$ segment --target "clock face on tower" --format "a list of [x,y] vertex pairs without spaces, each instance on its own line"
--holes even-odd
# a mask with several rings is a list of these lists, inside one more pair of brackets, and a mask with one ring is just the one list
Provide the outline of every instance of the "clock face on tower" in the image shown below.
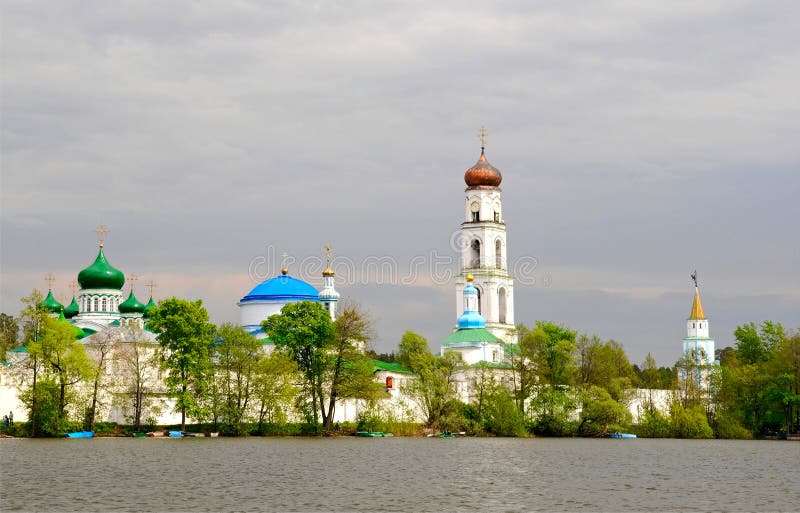
[[479,211],[480,207],[479,203],[475,202],[473,202],[470,206],[470,210],[474,213]]

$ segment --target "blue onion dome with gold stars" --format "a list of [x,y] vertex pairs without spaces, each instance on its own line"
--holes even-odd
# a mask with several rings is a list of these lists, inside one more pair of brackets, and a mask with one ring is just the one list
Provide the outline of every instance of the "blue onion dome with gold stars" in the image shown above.
[[319,301],[319,293],[313,286],[306,282],[288,275],[288,271],[285,267],[281,272],[281,276],[276,276],[261,283],[251,290],[246,296],[241,299],[241,303],[260,301],[301,301],[305,300],[314,301]]
[[46,310],[51,313],[57,314],[61,313],[64,309],[63,305],[54,297],[51,290],[49,290],[47,296],[41,301],[37,305],[38,307]]
[[67,307],[64,308],[64,314],[67,319],[70,319],[74,317],[79,314],[79,306],[76,301],[74,295],[71,302]]
[[124,302],[119,305],[119,309],[120,313],[126,314],[130,314],[135,313],[142,314],[145,312],[146,306],[140,302],[138,300],[135,296],[132,289],[128,297]]
[[110,289],[121,290],[125,282],[124,274],[109,263],[104,254],[102,244],[94,262],[88,267],[82,270],[78,275],[78,281],[82,289]]

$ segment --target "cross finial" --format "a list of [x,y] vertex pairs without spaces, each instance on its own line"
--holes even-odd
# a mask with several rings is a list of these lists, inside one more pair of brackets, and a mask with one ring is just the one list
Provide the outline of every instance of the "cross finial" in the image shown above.
[[100,224],[96,230],[95,230],[98,236],[98,242],[101,249],[104,245],[104,235],[110,231],[106,225],[104,224]]
[[482,151],[485,149],[486,137],[488,133],[485,127],[483,125],[479,131],[479,138],[481,142],[481,147]]
[[48,284],[48,291],[52,291],[52,283],[56,280],[55,276],[51,273],[47,273],[45,276],[45,280]]
[[153,292],[156,287],[156,283],[152,280],[150,280],[146,285],[149,289],[149,294],[152,299],[153,296]]
[[130,283],[130,287],[132,292],[133,292],[135,284],[139,277],[136,274],[132,273],[128,276],[128,280]]
[[330,245],[326,245],[325,247],[327,268],[330,268],[331,258],[331,247]]
[[697,273],[696,269],[691,275],[691,277],[694,282],[696,289],[698,286]]
[[284,276],[288,274],[288,268],[286,264],[286,261],[289,255],[285,252],[283,252],[282,255],[282,267],[281,272]]
[[79,286],[78,282],[76,280],[72,280],[70,283],[70,288],[72,292],[72,294],[74,297],[77,290],[78,290]]

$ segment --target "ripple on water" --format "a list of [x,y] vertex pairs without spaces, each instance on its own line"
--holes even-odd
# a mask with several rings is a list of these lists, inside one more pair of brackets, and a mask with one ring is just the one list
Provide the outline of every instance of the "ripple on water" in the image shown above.
[[575,511],[754,510],[793,511],[800,502],[800,485],[787,469],[797,469],[800,445],[792,442],[724,441],[541,439],[437,439],[396,437],[388,439],[312,439],[298,438],[186,439],[0,440],[0,451],[3,455],[3,511],[375,511]]

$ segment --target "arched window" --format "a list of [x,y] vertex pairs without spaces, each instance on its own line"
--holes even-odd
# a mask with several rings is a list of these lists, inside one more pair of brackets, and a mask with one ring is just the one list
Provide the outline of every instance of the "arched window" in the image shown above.
[[476,287],[475,286],[477,293],[477,305],[478,313],[480,314],[482,310],[482,308],[481,303],[482,305],[481,298],[481,292],[480,288]]
[[107,300],[106,298],[102,298],[101,307],[101,311],[105,312],[108,311],[107,308]]
[[92,311],[93,311],[97,312],[99,308],[99,301],[97,297],[95,297],[94,299],[93,297]]
[[506,323],[507,310],[507,306],[506,289],[501,287],[498,292],[499,298],[499,323]]
[[476,268],[480,266],[480,250],[481,252],[480,245],[480,241],[476,239],[472,241],[471,246],[471,260],[470,267]]
[[494,362],[498,362],[499,360],[499,353],[497,349],[494,349],[492,352],[492,361]]
[[495,245],[495,254],[496,268],[501,269],[502,267],[502,247],[501,240],[497,238]]

